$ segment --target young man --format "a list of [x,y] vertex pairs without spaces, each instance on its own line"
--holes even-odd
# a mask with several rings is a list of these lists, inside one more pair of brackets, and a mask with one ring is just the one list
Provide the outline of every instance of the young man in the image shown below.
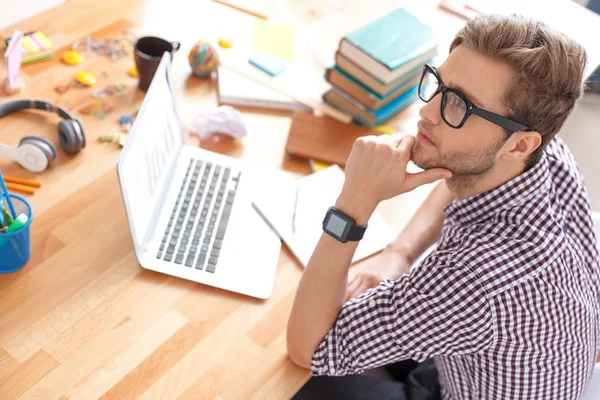
[[[299,285],[288,326],[288,354],[294,362],[313,371],[313,375],[350,375],[410,358],[419,362],[434,358],[443,399],[576,399],[582,394],[600,348],[600,269],[587,194],[579,169],[562,140],[555,136],[581,95],[586,56],[580,45],[536,21],[519,17],[486,16],[471,21],[455,36],[447,60],[437,68],[425,66],[419,94],[424,104],[416,137],[399,135],[361,138],[356,142],[347,162],[344,189],[326,219],[325,230]],[[399,237],[348,283],[349,266],[364,226],[379,202],[443,178]],[[407,398],[401,393],[388,393],[389,381],[368,382],[371,398]],[[410,274],[407,268],[425,249],[437,242],[437,248]],[[350,389],[343,394],[327,391],[327,398],[358,398],[360,390]],[[413,175],[405,172],[409,158],[426,171]],[[418,390],[409,390],[414,399]]]

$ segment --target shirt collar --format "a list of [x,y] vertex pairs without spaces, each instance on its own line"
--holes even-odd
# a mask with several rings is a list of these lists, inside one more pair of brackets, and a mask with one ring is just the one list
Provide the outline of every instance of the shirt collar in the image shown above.
[[444,212],[448,220],[456,222],[460,224],[472,224],[497,213],[502,210],[511,208],[524,203],[541,190],[549,188],[550,187],[547,156],[544,152],[538,162],[532,167],[511,180],[487,192],[475,195],[465,199],[455,201],[445,208]]

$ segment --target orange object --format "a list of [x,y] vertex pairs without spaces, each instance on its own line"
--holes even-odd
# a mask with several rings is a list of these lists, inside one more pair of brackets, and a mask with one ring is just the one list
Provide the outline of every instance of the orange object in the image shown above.
[[132,65],[128,71],[128,74],[132,77],[134,78],[138,78],[139,76],[137,69],[135,65]]
[[259,13],[239,6],[222,0],[213,0],[213,1],[237,10],[248,14],[264,20],[268,20],[268,16]]
[[38,180],[33,180],[21,178],[9,176],[4,176],[4,180],[8,183],[8,182],[25,185],[33,187],[38,188],[41,186],[41,182],[37,181]]
[[17,191],[29,194],[35,194],[35,189],[31,187],[19,184],[6,182],[6,188],[12,190]]

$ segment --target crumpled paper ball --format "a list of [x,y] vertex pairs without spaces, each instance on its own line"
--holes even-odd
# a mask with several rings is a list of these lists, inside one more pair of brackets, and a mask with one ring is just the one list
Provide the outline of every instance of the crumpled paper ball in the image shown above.
[[199,113],[192,123],[194,129],[202,140],[216,133],[225,134],[238,139],[247,136],[248,133],[242,118],[240,111],[230,106],[224,105],[215,109]]

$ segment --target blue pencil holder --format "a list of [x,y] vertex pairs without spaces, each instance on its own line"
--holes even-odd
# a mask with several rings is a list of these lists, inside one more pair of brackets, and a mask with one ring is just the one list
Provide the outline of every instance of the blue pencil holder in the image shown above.
[[24,214],[28,216],[28,220],[22,228],[13,232],[0,232],[0,273],[8,273],[16,271],[26,265],[30,258],[30,225],[33,219],[33,211],[29,203],[24,198],[10,193],[10,197],[17,215]]

